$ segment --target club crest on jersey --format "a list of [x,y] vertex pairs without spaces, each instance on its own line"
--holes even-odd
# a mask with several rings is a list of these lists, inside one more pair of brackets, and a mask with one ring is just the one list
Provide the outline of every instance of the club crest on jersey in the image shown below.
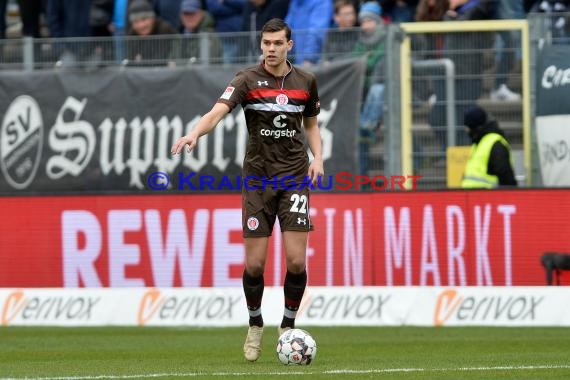
[[256,230],[259,226],[259,220],[255,217],[249,217],[247,221],[247,225],[248,229],[252,231]]
[[288,99],[287,95],[283,94],[279,94],[278,96],[277,94],[276,100],[277,104],[281,105],[285,105],[288,104]]
[[220,98],[222,99],[229,100],[231,96],[235,90],[235,87],[232,87],[230,86],[226,88],[224,92],[221,96]]

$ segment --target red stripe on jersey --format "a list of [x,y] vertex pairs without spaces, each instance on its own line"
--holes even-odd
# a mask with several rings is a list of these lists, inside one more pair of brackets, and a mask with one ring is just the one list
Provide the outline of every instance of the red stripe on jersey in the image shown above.
[[307,91],[303,90],[285,89],[280,90],[278,89],[256,89],[248,92],[246,99],[248,100],[264,98],[268,98],[275,97],[281,94],[285,94],[288,98],[298,100],[305,101],[309,101],[310,95]]

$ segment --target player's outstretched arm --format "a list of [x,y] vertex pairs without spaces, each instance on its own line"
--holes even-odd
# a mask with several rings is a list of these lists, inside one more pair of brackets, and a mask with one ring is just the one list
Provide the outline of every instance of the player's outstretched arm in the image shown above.
[[208,133],[215,128],[215,127],[230,110],[229,106],[223,103],[216,103],[208,113],[203,116],[189,134],[181,137],[175,142],[171,148],[171,154],[175,155],[181,152],[186,144],[188,152],[191,152],[197,144],[198,138]]
[[314,159],[309,167],[308,175],[311,179],[312,183],[316,185],[319,177],[324,175],[323,161],[322,156],[322,142],[318,125],[317,116],[313,117],[304,117],[303,122],[305,130],[305,134]]

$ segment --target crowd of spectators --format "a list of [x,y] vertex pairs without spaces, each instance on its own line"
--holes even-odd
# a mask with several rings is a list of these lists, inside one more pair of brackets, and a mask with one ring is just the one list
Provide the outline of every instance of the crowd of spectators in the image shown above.
[[[193,46],[168,46],[158,51],[139,45],[142,51],[134,52],[123,43],[123,36],[198,35],[204,32],[215,32],[219,35],[217,41],[209,41],[209,46],[215,49],[209,54],[225,64],[243,63],[243,57],[250,56],[258,50],[258,38],[255,33],[245,33],[259,30],[266,21],[274,17],[283,18],[292,27],[295,43],[291,56],[295,63],[307,66],[331,59],[332,54],[337,56],[346,53],[346,46],[334,46],[347,42],[327,40],[326,29],[356,28],[361,25],[357,14],[365,3],[375,3],[379,6],[381,19],[384,24],[398,22],[482,19],[507,19],[524,18],[526,12],[538,12],[553,13],[570,11],[570,0],[379,0],[373,1],[349,0],[124,0],[0,0],[0,38],[6,38],[6,8],[10,3],[17,7],[21,22],[21,35],[36,37],[118,37],[112,52],[99,50],[95,52],[99,59],[107,59],[112,56],[120,60],[140,62],[162,57],[180,57],[192,53],[188,58],[195,62],[201,59],[198,43]],[[495,98],[513,98],[513,94],[506,86],[505,77],[516,58],[516,54],[502,54],[497,57],[499,74],[496,81]],[[502,31],[497,41],[504,50],[510,52],[517,42],[515,34]],[[55,51],[61,57],[94,53],[61,45]],[[553,28],[558,34],[565,35],[570,24],[563,16],[554,20]],[[301,39],[295,32],[303,30]],[[337,47],[342,50],[329,50]],[[349,41],[355,36],[348,36]]]

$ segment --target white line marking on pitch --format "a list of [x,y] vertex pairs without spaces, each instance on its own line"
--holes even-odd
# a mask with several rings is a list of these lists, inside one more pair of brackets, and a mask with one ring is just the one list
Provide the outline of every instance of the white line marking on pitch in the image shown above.
[[508,370],[534,370],[557,369],[570,369],[570,365],[526,365],[524,366],[488,366],[470,367],[448,368],[392,368],[380,369],[358,370],[345,369],[339,370],[326,370],[321,372],[289,371],[283,371],[266,373],[258,372],[222,372],[206,373],[200,372],[178,373],[161,373],[149,374],[127,375],[106,375],[46,377],[2,377],[0,380],[88,380],[111,379],[125,379],[148,378],[173,377],[186,377],[209,376],[213,377],[226,376],[265,376],[270,375],[277,376],[327,374],[332,375],[357,374],[403,373],[410,372],[450,372],[485,371]]

